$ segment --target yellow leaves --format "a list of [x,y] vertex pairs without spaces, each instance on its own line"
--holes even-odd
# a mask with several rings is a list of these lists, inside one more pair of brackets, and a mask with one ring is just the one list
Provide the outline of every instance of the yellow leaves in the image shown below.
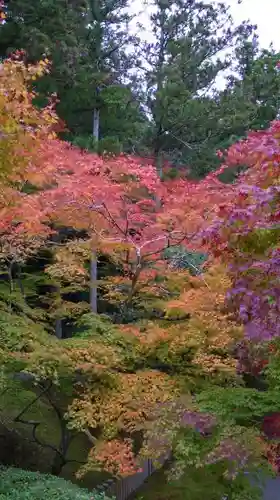
[[198,366],[202,368],[205,373],[212,374],[222,372],[228,372],[235,376],[237,365],[237,361],[231,358],[227,358],[213,354],[208,354],[202,351],[198,351],[193,360],[193,364]]
[[77,284],[86,284],[88,280],[88,274],[84,265],[85,260],[90,258],[90,249],[88,243],[83,240],[76,240],[62,247],[56,248],[55,255],[55,262],[52,264],[46,267],[46,273],[54,279],[60,282],[74,282]]
[[3,130],[3,132],[1,134],[2,139],[9,136],[9,134],[13,134],[16,133],[19,128],[19,126],[16,121],[9,116],[2,116],[1,119],[0,123],[1,125],[1,130]]
[[[52,108],[52,104],[41,110],[37,109],[33,104],[34,92],[28,91],[27,86],[30,80],[34,80],[43,75],[48,69],[48,63],[41,61],[36,65],[26,66],[23,61],[19,60],[23,55],[19,52],[13,59],[9,59],[4,61],[0,68],[0,161],[1,167],[0,176],[2,181],[10,182],[16,180],[24,183],[26,172],[35,159],[38,150],[39,141],[47,137],[52,131],[54,125],[58,120]],[[45,176],[41,168],[41,177]]]
[[118,304],[122,303],[126,301],[131,288],[131,281],[127,277],[119,276],[112,276],[102,280],[102,287],[104,295],[104,298],[112,303]]
[[87,338],[85,339],[75,339],[67,341],[66,345],[69,349],[68,354],[74,365],[76,370],[88,371],[91,367],[93,374],[98,366],[98,369],[103,368],[109,371],[113,368],[117,368],[121,364],[121,359],[116,349],[103,343],[99,343],[95,340],[91,340]]
[[71,425],[80,429],[93,428],[100,428],[104,437],[111,439],[116,436],[121,432],[127,432],[131,433],[137,430],[144,429],[146,421],[153,418],[153,415],[159,404],[163,404],[173,399],[178,393],[178,389],[173,381],[170,377],[155,370],[148,370],[132,374],[126,373],[117,373],[115,377],[116,386],[112,388],[95,384],[84,393],[83,397],[74,400],[69,409],[69,417],[71,421]]
[[177,320],[182,319],[184,318],[186,314],[184,308],[185,304],[181,301],[173,301],[168,304],[168,308],[165,311],[165,318],[169,320]]
[[184,270],[177,270],[175,273],[173,269],[167,270],[169,269],[165,269],[164,272],[164,284],[170,293],[181,293],[185,290],[187,290],[193,286],[192,281],[192,279],[188,271]]
[[167,307],[167,317],[173,316],[177,309],[190,315],[189,321],[184,323],[185,335],[179,334],[179,338],[184,339],[185,343],[191,347],[195,347],[196,351],[192,361],[194,366],[199,366],[199,368],[209,374],[215,374],[221,372],[229,372],[234,376],[236,369],[236,362],[230,354],[230,350],[235,343],[243,337],[243,329],[233,321],[225,309],[225,294],[230,285],[230,280],[226,274],[222,266],[215,265],[205,273],[205,283],[197,277],[193,278],[192,282],[196,287],[188,290],[181,295],[179,300],[170,302]]
[[129,326],[121,328],[125,334],[134,339],[134,351],[139,359],[150,357],[161,363],[176,367],[179,372],[187,374],[195,380],[198,373],[216,376],[224,373],[234,375],[236,364],[231,353],[233,345],[243,337],[243,328],[234,322],[225,308],[225,294],[230,283],[223,267],[216,264],[204,275],[203,281],[200,277],[193,278],[188,276],[187,286],[178,299],[165,303],[165,318],[157,322],[150,322],[140,328]]
[[123,241],[111,241],[108,239],[104,240],[100,239],[99,247],[101,252],[107,254],[109,254],[111,259],[116,262],[121,262],[124,258],[124,253],[125,253],[132,250],[132,247],[130,243]]
[[89,303],[85,302],[73,303],[73,302],[65,300],[58,296],[56,299],[51,298],[50,317],[58,319],[64,318],[71,318],[72,321],[76,319],[80,318],[83,313],[88,313],[90,309]]
[[122,374],[118,376],[119,384],[118,391],[111,393],[107,401],[101,410],[103,415],[103,421],[105,425],[114,419],[119,430],[136,430],[139,425],[143,425],[146,419],[151,418],[153,411],[157,405],[172,399],[176,391],[175,383],[168,376],[157,371],[148,370],[150,371],[137,372],[136,374]]
[[36,65],[29,65],[26,67],[26,71],[24,73],[25,78],[30,80],[35,80],[47,73],[49,73],[49,70],[50,62],[46,57],[44,60],[40,60]]
[[181,294],[178,300],[174,300],[169,302],[166,308],[166,312],[167,316],[173,309],[183,309],[185,312],[205,320],[208,315],[215,317],[215,314],[220,317],[222,308],[225,300],[225,294],[231,283],[224,270],[221,266],[216,266],[204,274],[203,278],[199,277],[190,278],[190,285],[187,290]]
[[23,352],[15,353],[16,360],[24,361],[26,365],[26,371],[32,373],[37,378],[41,380],[50,380],[55,384],[60,385],[60,380],[65,376],[71,376],[73,373],[73,365],[66,350],[61,342],[48,334],[46,336],[42,336],[42,338],[35,339],[30,342],[30,352]]
[[181,326],[181,328],[171,327],[170,332],[170,337],[168,345],[168,350],[169,354],[175,355],[179,355],[181,351],[184,352],[188,349],[196,349],[202,346],[204,342],[204,333],[200,331],[192,331],[188,326],[188,324],[184,323]]
[[93,409],[93,405],[91,399],[80,399],[76,398],[68,408],[68,413],[67,411],[66,417],[68,421],[69,428],[78,430],[79,431],[85,431],[88,427],[94,429],[98,427],[98,420],[96,419],[96,415]]
[[48,139],[50,139],[51,140],[56,138],[57,137],[55,132],[52,132],[47,135]]

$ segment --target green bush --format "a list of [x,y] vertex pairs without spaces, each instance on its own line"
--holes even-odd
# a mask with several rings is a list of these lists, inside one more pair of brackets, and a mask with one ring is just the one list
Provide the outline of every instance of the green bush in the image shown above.
[[71,142],[76,146],[82,149],[89,150],[87,151],[93,152],[97,152],[98,148],[98,145],[96,140],[95,137],[87,135],[88,136],[82,135],[81,136],[77,136],[73,138]]
[[90,493],[88,490],[82,489],[68,481],[54,476],[37,473],[14,468],[0,468],[0,500],[109,500],[104,494],[95,491]]

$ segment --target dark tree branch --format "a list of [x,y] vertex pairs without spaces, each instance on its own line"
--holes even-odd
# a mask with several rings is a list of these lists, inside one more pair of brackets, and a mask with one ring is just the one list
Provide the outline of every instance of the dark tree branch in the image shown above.
[[26,405],[22,411],[14,418],[14,422],[21,423],[26,425],[30,425],[32,428],[32,436],[35,443],[43,447],[49,448],[50,449],[56,453],[60,454],[61,455],[60,451],[55,447],[49,444],[44,443],[40,441],[36,434],[38,428],[41,423],[40,421],[26,420],[22,419],[22,417],[42,396],[46,395],[52,386],[51,380],[47,386],[47,387],[43,388],[39,394],[39,395],[34,398],[31,402]]
[[[54,403],[50,396],[49,391],[53,385],[51,381],[46,387],[38,386],[41,388],[41,392],[29,403],[24,408],[14,419],[14,422],[16,422],[31,426],[32,428],[32,434],[33,442],[42,447],[49,449],[54,452],[56,458],[53,465],[53,471],[56,475],[60,472],[62,467],[68,463],[86,464],[86,462],[75,460],[77,459],[66,459],[66,454],[69,448],[71,442],[74,437],[73,435],[67,435],[69,431],[66,427],[66,422],[63,421],[63,417],[60,411]],[[54,410],[59,420],[61,428],[61,442],[59,448],[47,443],[42,442],[38,437],[37,432],[38,428],[41,424],[41,421],[26,420],[21,417],[43,396],[45,396]],[[59,467],[56,469],[57,465]]]

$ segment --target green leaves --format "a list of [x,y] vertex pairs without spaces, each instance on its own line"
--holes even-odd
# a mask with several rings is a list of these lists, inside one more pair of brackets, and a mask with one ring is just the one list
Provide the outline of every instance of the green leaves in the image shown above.
[[0,500],[42,500],[42,498],[50,498],[53,500],[108,500],[104,493],[90,492],[80,488],[69,481],[49,475],[26,471],[19,469],[8,468],[8,469],[0,468]]
[[213,413],[223,420],[235,422],[243,422],[243,424],[248,426],[256,424],[261,421],[262,417],[271,412],[278,411],[280,402],[279,394],[277,390],[270,390],[263,392],[257,390],[244,387],[236,387],[232,388],[228,387],[226,388],[214,388],[210,391],[202,392],[196,397],[197,404],[202,411]]
[[252,230],[248,235],[242,236],[238,239],[238,245],[243,253],[244,252],[250,255],[263,255],[268,250],[272,248],[277,248],[280,236],[280,228],[276,226],[276,227],[261,229]]
[[[136,45],[136,37],[127,31],[126,23],[127,15],[125,11],[128,0],[108,2],[104,0],[94,5],[82,0],[69,4],[63,0],[56,2],[52,1],[36,0],[31,4],[28,0],[17,0],[7,6],[8,14],[6,23],[1,28],[0,54],[4,56],[13,49],[25,48],[28,61],[38,61],[44,54],[52,61],[51,73],[41,78],[35,85],[39,95],[36,103],[43,104],[46,96],[55,92],[60,97],[57,109],[59,116],[65,121],[72,137],[80,136],[76,143],[88,149],[96,150],[89,138],[92,134],[92,114],[95,107],[101,108],[101,139],[118,137],[119,145],[111,139],[102,147],[101,151],[115,152],[122,150],[132,150],[132,143],[136,144],[142,135],[142,125],[148,121],[139,106],[139,100],[137,96],[139,86],[132,83],[131,68],[135,67],[138,49]],[[126,45],[135,46],[135,54],[127,54]],[[126,76],[133,85],[124,85],[123,80]]]

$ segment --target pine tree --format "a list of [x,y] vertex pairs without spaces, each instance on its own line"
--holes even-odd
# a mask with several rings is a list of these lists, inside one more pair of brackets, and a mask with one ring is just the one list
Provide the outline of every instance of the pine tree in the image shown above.
[[171,153],[174,149],[183,153],[185,162],[189,162],[208,140],[215,121],[215,102],[207,97],[202,98],[213,85],[218,75],[230,66],[230,59],[219,57],[220,53],[229,47],[241,37],[249,37],[254,27],[244,22],[236,28],[232,28],[232,20],[228,8],[222,3],[214,5],[199,1],[190,0],[186,1],[178,0],[155,0],[153,4],[155,11],[151,16],[152,27],[156,42],[147,46],[148,56],[147,61],[150,68],[148,85],[149,93],[149,103],[155,125],[153,145],[154,153],[159,163],[162,153]]
[[137,37],[129,33],[128,27],[131,17],[125,12],[129,0],[110,2],[106,0],[96,2],[81,0],[69,2],[65,0],[51,1],[36,0],[32,2],[25,0],[17,0],[13,2],[7,2],[7,21],[1,28],[0,54],[4,57],[15,49],[25,49],[27,62],[39,61],[45,53],[52,63],[51,73],[35,84],[42,97],[36,100],[39,105],[44,105],[46,94],[57,93],[60,102],[57,107],[58,114],[66,123],[69,130],[68,137],[72,141],[78,136],[77,143],[82,146],[94,149],[93,130],[93,109],[100,109],[100,149],[115,152],[132,148],[133,138],[141,137],[145,126],[145,118],[140,109],[139,101],[129,84],[128,74],[137,57],[136,48],[133,55],[127,54],[127,44],[136,44]]

